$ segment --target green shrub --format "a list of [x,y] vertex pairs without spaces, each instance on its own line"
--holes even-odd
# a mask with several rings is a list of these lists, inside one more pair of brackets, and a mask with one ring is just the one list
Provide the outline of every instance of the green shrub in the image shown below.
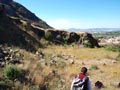
[[98,69],[99,69],[97,65],[93,64],[91,65],[91,69],[97,70]]
[[62,68],[64,68],[66,66],[66,62],[62,61],[59,61],[58,66]]
[[52,35],[51,32],[46,32],[45,35],[45,39],[50,40],[52,39]]
[[10,90],[11,87],[14,86],[13,82],[8,80],[3,80],[5,81],[0,81],[0,90]]
[[89,41],[85,41],[83,45],[85,46],[83,47],[93,48],[93,46]]
[[9,79],[12,80],[13,80],[19,77],[20,75],[20,70],[14,65],[8,65],[10,66],[6,66],[4,69],[4,76]]
[[68,37],[63,37],[64,43],[64,44],[68,44]]
[[111,45],[107,45],[104,47],[108,50],[115,52],[120,52],[120,45],[114,44],[109,44]]
[[62,59],[63,57],[63,55],[61,54],[57,54],[57,58],[58,57]]

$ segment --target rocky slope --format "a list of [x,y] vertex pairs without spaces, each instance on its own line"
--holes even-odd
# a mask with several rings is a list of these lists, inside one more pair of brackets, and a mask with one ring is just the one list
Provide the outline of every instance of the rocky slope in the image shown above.
[[0,3],[4,4],[5,8],[5,11],[8,15],[23,19],[38,23],[39,23],[40,27],[45,28],[51,28],[47,23],[40,19],[33,13],[31,12],[26,8],[20,4],[12,0],[0,0]]
[[[12,18],[8,16],[5,15],[1,16],[0,21],[0,44],[8,44],[16,46],[27,49],[27,50],[31,50],[33,51],[37,49],[35,48],[36,46],[40,47],[41,46],[39,40],[38,42],[38,38],[37,38],[35,33],[33,32],[31,27],[29,27],[29,24],[26,24],[29,22],[25,22],[17,18]],[[30,29],[30,32],[29,30]]]
[[84,45],[89,46],[93,48],[94,47],[99,47],[97,40],[93,38],[92,34],[88,33],[86,33],[69,32],[62,30],[58,30],[51,28],[48,24],[37,17],[23,6],[18,3],[17,3],[12,0],[1,0],[0,3],[0,44],[5,44],[5,43],[16,46],[26,49],[26,50],[35,51],[42,46],[41,43],[41,38],[43,38],[53,43],[58,44],[70,44],[75,43]]

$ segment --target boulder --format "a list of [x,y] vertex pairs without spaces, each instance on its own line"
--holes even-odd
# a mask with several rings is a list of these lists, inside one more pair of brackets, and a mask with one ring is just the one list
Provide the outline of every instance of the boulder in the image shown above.
[[97,40],[92,36],[92,34],[85,32],[81,32],[83,33],[77,33],[79,34],[81,38],[79,39],[79,43],[84,45],[84,44],[86,41],[90,43],[92,46],[90,47],[100,47]]
[[80,38],[80,34],[79,36],[78,34],[74,32],[70,32],[69,34],[68,43],[78,42]]
[[58,30],[52,29],[47,29],[45,32],[45,38],[48,40],[54,42],[52,43],[60,44],[64,44],[65,40],[67,36],[67,33],[69,32],[65,31]]

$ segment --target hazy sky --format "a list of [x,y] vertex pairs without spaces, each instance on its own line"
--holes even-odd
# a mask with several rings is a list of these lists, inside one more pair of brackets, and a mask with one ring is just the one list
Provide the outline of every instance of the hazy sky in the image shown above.
[[50,25],[55,28],[61,29],[74,28],[109,28],[120,28],[120,0],[13,0],[22,4],[23,5],[38,16],[40,18],[45,21]]

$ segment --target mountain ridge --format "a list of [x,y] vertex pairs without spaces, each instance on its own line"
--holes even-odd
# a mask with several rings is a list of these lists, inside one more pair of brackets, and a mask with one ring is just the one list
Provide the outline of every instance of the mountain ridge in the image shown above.
[[50,26],[44,21],[38,17],[33,13],[25,7],[22,5],[12,0],[0,0],[0,4],[3,4],[5,7],[5,13],[6,13],[11,16],[19,18],[26,20],[28,20],[32,22],[39,23],[39,25],[43,28],[47,29],[48,28],[53,28]]

